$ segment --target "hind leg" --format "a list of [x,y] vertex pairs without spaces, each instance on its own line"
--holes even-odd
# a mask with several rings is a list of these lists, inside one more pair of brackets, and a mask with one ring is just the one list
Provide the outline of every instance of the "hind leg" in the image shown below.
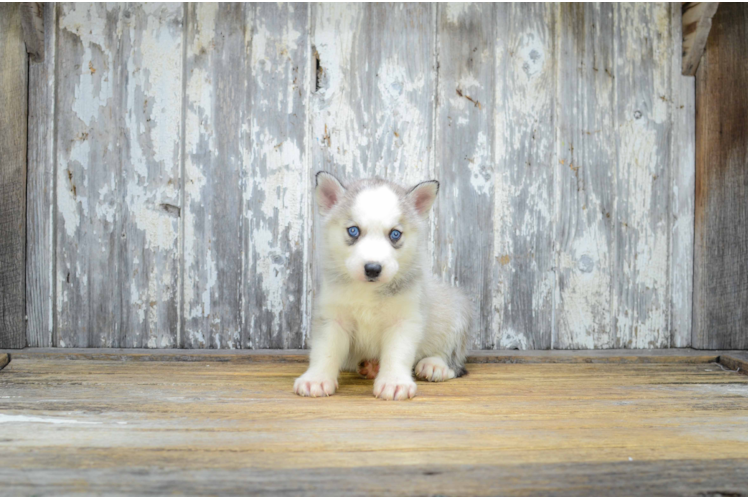
[[441,357],[428,357],[421,360],[416,364],[415,371],[416,377],[425,380],[433,382],[439,382],[448,380],[456,377],[456,374]]
[[367,379],[374,379],[377,375],[379,371],[379,361],[375,359],[362,360],[358,365],[357,373],[361,376]]

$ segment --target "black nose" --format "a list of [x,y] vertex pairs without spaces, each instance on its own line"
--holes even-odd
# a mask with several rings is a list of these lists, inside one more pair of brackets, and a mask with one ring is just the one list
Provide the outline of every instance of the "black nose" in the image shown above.
[[379,276],[383,267],[377,263],[368,263],[364,265],[365,273],[368,278],[375,278]]

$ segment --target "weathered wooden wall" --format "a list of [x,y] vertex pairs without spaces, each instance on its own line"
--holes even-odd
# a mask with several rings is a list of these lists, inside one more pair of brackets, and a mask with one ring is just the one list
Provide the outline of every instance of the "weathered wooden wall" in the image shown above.
[[47,66],[31,73],[31,88],[41,92],[32,126],[39,188],[30,194],[48,230],[39,235],[37,295],[29,320],[30,345],[59,346],[286,348],[306,346],[313,297],[318,243],[311,193],[313,172],[324,168],[344,177],[380,175],[406,184],[437,177],[443,186],[431,220],[433,268],[438,277],[467,289],[476,313],[474,348],[650,348],[690,346],[693,215],[693,78],[680,77],[680,9],[666,4],[284,4],[60,4],[46,7]]
[[748,46],[748,5],[744,3],[722,3],[713,19],[704,55],[696,72],[696,127],[698,131],[696,147],[696,184],[693,340],[694,347],[709,349],[748,349],[748,93],[745,86],[748,81],[748,66],[745,62],[745,53]]
[[26,161],[28,82],[27,55],[21,27],[21,5],[16,3],[5,3],[0,5],[0,347],[11,348],[22,348],[26,346],[25,306],[26,196]]

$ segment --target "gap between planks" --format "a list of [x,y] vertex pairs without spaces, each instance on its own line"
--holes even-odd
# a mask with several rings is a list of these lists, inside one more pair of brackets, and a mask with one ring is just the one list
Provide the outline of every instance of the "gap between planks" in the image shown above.
[[[748,374],[748,351],[716,351],[685,348],[679,349],[628,350],[622,349],[600,350],[535,350],[521,351],[515,350],[471,351],[467,359],[467,364],[500,363],[510,364],[515,363],[670,363],[696,364],[717,362],[729,369],[742,374]],[[79,348],[75,349],[53,348],[27,348],[16,350],[6,350],[7,354],[0,354],[0,369],[10,362],[11,356],[18,359],[55,359],[101,361],[211,362],[223,362],[241,364],[269,362],[289,362],[304,363],[308,361],[308,350],[240,350],[218,349],[214,350],[168,349],[159,350],[139,349]]]

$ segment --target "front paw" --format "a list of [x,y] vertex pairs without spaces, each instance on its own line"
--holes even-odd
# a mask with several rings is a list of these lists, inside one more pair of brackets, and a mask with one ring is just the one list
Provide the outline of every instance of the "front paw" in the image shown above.
[[334,394],[338,386],[337,380],[332,378],[316,374],[311,374],[308,372],[297,378],[294,384],[294,391],[297,395],[311,397],[322,397]]
[[432,382],[437,382],[444,381],[455,378],[456,374],[448,365],[445,361],[438,357],[427,357],[418,362],[415,368],[415,373],[417,378],[426,380]]
[[378,376],[375,381],[373,393],[375,397],[387,400],[403,400],[413,398],[416,394],[417,384],[409,377],[398,377]]

